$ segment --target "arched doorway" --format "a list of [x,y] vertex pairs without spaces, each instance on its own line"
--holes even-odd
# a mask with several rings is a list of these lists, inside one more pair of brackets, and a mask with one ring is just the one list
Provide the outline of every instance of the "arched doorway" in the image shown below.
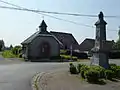
[[40,46],[40,54],[41,58],[49,58],[50,56],[50,46],[48,42],[42,42]]

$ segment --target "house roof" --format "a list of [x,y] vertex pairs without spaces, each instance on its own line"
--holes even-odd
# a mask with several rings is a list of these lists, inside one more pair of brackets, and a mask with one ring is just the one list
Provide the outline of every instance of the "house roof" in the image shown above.
[[58,42],[61,46],[62,44],[55,36],[48,32],[46,28],[45,28],[44,32],[43,30],[40,30],[43,29],[43,27],[47,27],[47,26],[44,20],[43,19],[39,27],[40,29],[39,31],[36,32],[29,37],[20,44],[29,44],[32,40],[38,36],[42,36],[49,37],[49,36],[55,38],[57,40],[55,41],[59,41]]
[[63,44],[53,35],[49,33],[45,34],[44,33],[40,33],[40,31],[38,31],[36,32],[29,37],[20,44],[27,44],[31,43],[32,40],[38,36],[42,36],[49,37],[49,36],[55,38],[57,42],[61,45]]
[[[70,41],[74,44],[78,44],[78,43],[71,33],[67,33],[61,32],[50,31],[50,33],[57,37],[61,42],[62,39],[66,39]],[[65,43],[64,41],[63,43]]]
[[67,46],[68,50],[70,48],[71,44],[73,45],[73,49],[78,49],[79,45],[75,38],[74,37],[71,33],[67,33],[61,32],[50,31],[50,33],[54,35],[64,46]]
[[[89,51],[94,47],[95,41],[94,39],[86,38],[79,46],[80,51]],[[103,41],[103,44],[105,48],[103,49],[108,50],[112,50],[112,47],[114,43],[114,41]]]

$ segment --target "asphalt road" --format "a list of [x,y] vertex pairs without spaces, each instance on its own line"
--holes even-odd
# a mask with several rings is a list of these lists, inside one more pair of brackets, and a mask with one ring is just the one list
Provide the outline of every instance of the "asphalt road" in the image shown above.
[[45,72],[55,70],[53,71],[57,70],[68,69],[68,64],[66,63],[36,63],[26,62],[22,62],[24,63],[14,64],[0,65],[0,90],[32,90],[31,85],[31,81],[32,77],[36,74],[34,73],[41,72]]
[[[38,72],[42,72],[53,71],[58,70],[69,69],[68,67],[68,63],[40,63],[36,62],[38,63],[28,62],[17,62],[19,63],[9,64],[0,64],[0,90],[32,90],[31,85],[31,80],[34,75]],[[114,60],[110,60],[110,63],[115,63],[119,65],[120,65],[120,60],[116,60],[112,59]],[[80,62],[84,64],[88,64],[91,62]]]

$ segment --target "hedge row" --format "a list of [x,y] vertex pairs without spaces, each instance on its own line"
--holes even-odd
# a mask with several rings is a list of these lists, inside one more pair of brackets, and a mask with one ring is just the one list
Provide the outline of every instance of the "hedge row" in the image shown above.
[[114,64],[110,64],[110,65],[109,69],[104,69],[103,67],[99,66],[88,66],[83,64],[79,64],[76,66],[71,63],[70,64],[70,73],[73,74],[80,74],[82,78],[86,79],[88,82],[92,82],[93,83],[94,82],[95,83],[99,81],[101,79],[107,79],[112,80],[114,78],[120,78],[120,66],[118,66]]
[[[72,55],[78,58],[79,59],[88,59],[88,57],[87,53],[78,52],[74,51],[72,51]],[[71,53],[71,51],[69,50],[60,50],[61,55],[70,55]]]
[[[71,56],[69,55],[60,55],[61,57],[62,58],[60,59],[71,60]],[[73,61],[77,61],[78,58],[74,56],[72,56],[72,59]]]

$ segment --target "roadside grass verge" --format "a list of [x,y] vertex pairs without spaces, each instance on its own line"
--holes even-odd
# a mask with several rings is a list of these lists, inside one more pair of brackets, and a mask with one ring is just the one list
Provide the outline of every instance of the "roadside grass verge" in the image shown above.
[[5,58],[14,58],[19,56],[13,54],[11,50],[6,50],[2,52],[2,56]]

